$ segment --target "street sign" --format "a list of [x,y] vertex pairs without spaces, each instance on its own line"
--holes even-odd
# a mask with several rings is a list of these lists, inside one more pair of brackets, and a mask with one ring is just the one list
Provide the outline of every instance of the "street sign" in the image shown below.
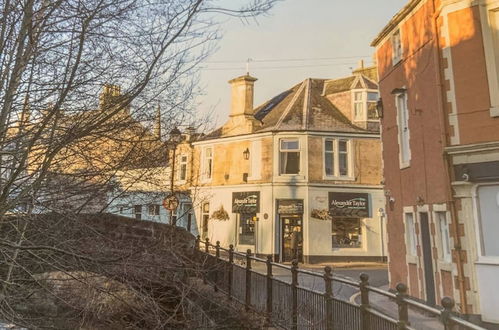
[[175,210],[178,206],[179,205],[179,201],[177,197],[174,195],[169,195],[163,200],[162,204],[164,208],[171,211]]

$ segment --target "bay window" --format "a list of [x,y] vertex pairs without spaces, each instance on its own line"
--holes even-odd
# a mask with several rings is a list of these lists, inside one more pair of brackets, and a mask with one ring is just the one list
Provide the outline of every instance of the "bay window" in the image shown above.
[[370,121],[378,121],[379,119],[376,109],[377,104],[379,97],[378,91],[372,90],[352,90],[353,106],[353,121],[361,122]]

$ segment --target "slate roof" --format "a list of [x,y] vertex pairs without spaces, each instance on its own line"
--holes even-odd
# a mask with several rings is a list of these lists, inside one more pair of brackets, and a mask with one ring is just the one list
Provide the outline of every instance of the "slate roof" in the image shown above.
[[[357,84],[363,85],[358,88],[370,88],[377,89],[377,84],[361,74],[335,80],[317,79],[308,79],[277,95],[254,110],[254,116],[261,124],[253,133],[276,131],[320,131],[354,133],[378,133],[378,131],[369,130],[356,126],[325,96],[332,94],[350,90]],[[202,140],[207,140],[222,137],[224,128],[220,127],[205,136]]]

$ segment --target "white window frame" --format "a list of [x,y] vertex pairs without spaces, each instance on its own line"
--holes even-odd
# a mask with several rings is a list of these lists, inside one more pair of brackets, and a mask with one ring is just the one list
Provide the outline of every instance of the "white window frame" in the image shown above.
[[399,63],[403,59],[403,55],[402,34],[400,29],[396,29],[393,33],[390,39],[391,39],[392,51],[392,60],[393,66],[394,66]]
[[[452,249],[450,233],[450,226],[449,222],[450,218],[449,216],[449,212],[445,211],[434,211],[433,214],[435,220],[435,224],[437,228],[438,236],[439,240],[438,248],[439,246],[439,257],[442,262],[448,263],[452,263]],[[442,219],[445,222],[442,224]],[[443,219],[440,217],[443,216]]]
[[[181,154],[178,159],[179,159],[178,169],[177,176],[177,180],[181,182],[186,182],[187,178],[187,172],[188,156],[184,154]],[[183,179],[182,176],[182,166],[185,166],[185,176]],[[185,157],[185,162],[184,160]]]
[[[147,207],[148,216],[152,217],[161,215],[160,214],[160,205],[158,204],[148,204]],[[153,212],[151,212],[151,208],[153,208]],[[157,213],[156,215],[156,211],[157,209]]]
[[[353,155],[352,139],[339,137],[325,137],[322,142],[323,152],[322,162],[323,170],[323,178],[327,180],[354,180]],[[347,169],[347,175],[340,175],[339,168],[339,154],[340,156],[339,147],[339,141],[347,141],[347,160],[348,164]],[[326,150],[326,141],[330,141],[333,142],[333,175],[327,175],[326,170],[326,153],[329,153]]]
[[[201,165],[202,173],[202,181],[207,182],[212,180],[213,174],[214,154],[213,150],[214,150],[213,146],[207,146],[202,149],[202,167]],[[206,151],[211,150],[211,156],[207,157],[208,152]],[[208,161],[211,160],[211,163]]]
[[495,36],[493,30],[495,27],[498,31],[497,37],[499,38],[499,26],[494,26],[498,23],[494,23],[491,17],[494,13],[499,16],[499,0],[494,1],[489,1],[479,6],[481,19],[480,19],[482,27],[482,34],[484,45],[486,65],[487,74],[491,107],[489,111],[491,117],[499,117],[499,50],[497,47],[499,44],[499,40],[494,40]]
[[[412,211],[405,211],[403,217],[404,215],[404,225],[406,248],[406,255],[413,258],[417,257],[417,246],[416,223],[416,214]],[[410,215],[410,217],[407,216]]]
[[[355,89],[351,91],[352,105],[352,118],[354,122],[379,122],[379,119],[368,119],[368,103],[374,101],[368,101],[368,93],[375,93],[379,96],[379,91],[374,89]],[[356,114],[356,105],[361,103],[362,109],[362,116],[358,117]],[[356,100],[354,96],[358,93],[362,94],[360,100]]]
[[[410,166],[411,156],[410,140],[409,115],[410,115],[408,107],[408,96],[406,92],[402,93],[395,94],[395,104],[397,111],[397,120],[398,136],[399,154],[399,158],[400,168],[402,169]],[[402,96],[404,99],[402,110],[399,105],[399,101]]]
[[[301,150],[302,150],[302,142],[300,138],[298,137],[287,137],[285,138],[280,138],[278,141],[278,172],[280,176],[294,176],[301,175],[303,172],[302,160],[303,154]],[[299,168],[298,173],[282,173],[281,170],[281,153],[283,152],[298,152],[299,153],[299,157],[298,164]],[[285,149],[285,151],[281,150],[281,143],[284,142],[291,142],[295,140],[298,144],[298,148],[296,149]]]
[[490,186],[494,186],[499,185],[499,182],[491,182],[489,183],[479,184],[475,185],[472,189],[473,204],[473,208],[475,221],[475,225],[478,230],[475,231],[475,236],[477,251],[478,258],[477,263],[487,264],[492,265],[499,265],[499,256],[492,256],[484,254],[483,249],[483,243],[482,222],[480,212],[480,205],[478,191],[480,187]]

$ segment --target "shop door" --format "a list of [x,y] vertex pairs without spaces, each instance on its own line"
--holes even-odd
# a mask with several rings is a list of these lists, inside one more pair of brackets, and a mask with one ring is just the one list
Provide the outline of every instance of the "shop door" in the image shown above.
[[430,234],[428,217],[428,213],[424,212],[420,212],[420,220],[422,240],[422,247],[424,267],[424,272],[426,291],[426,300],[428,304],[432,305],[432,306],[436,304],[435,291],[434,275],[432,254],[431,239]]
[[[280,215],[280,221],[282,225],[282,262],[289,262],[296,258],[297,258],[299,262],[303,262],[303,245],[302,222],[302,215]],[[296,247],[296,251],[292,248],[294,243]]]

